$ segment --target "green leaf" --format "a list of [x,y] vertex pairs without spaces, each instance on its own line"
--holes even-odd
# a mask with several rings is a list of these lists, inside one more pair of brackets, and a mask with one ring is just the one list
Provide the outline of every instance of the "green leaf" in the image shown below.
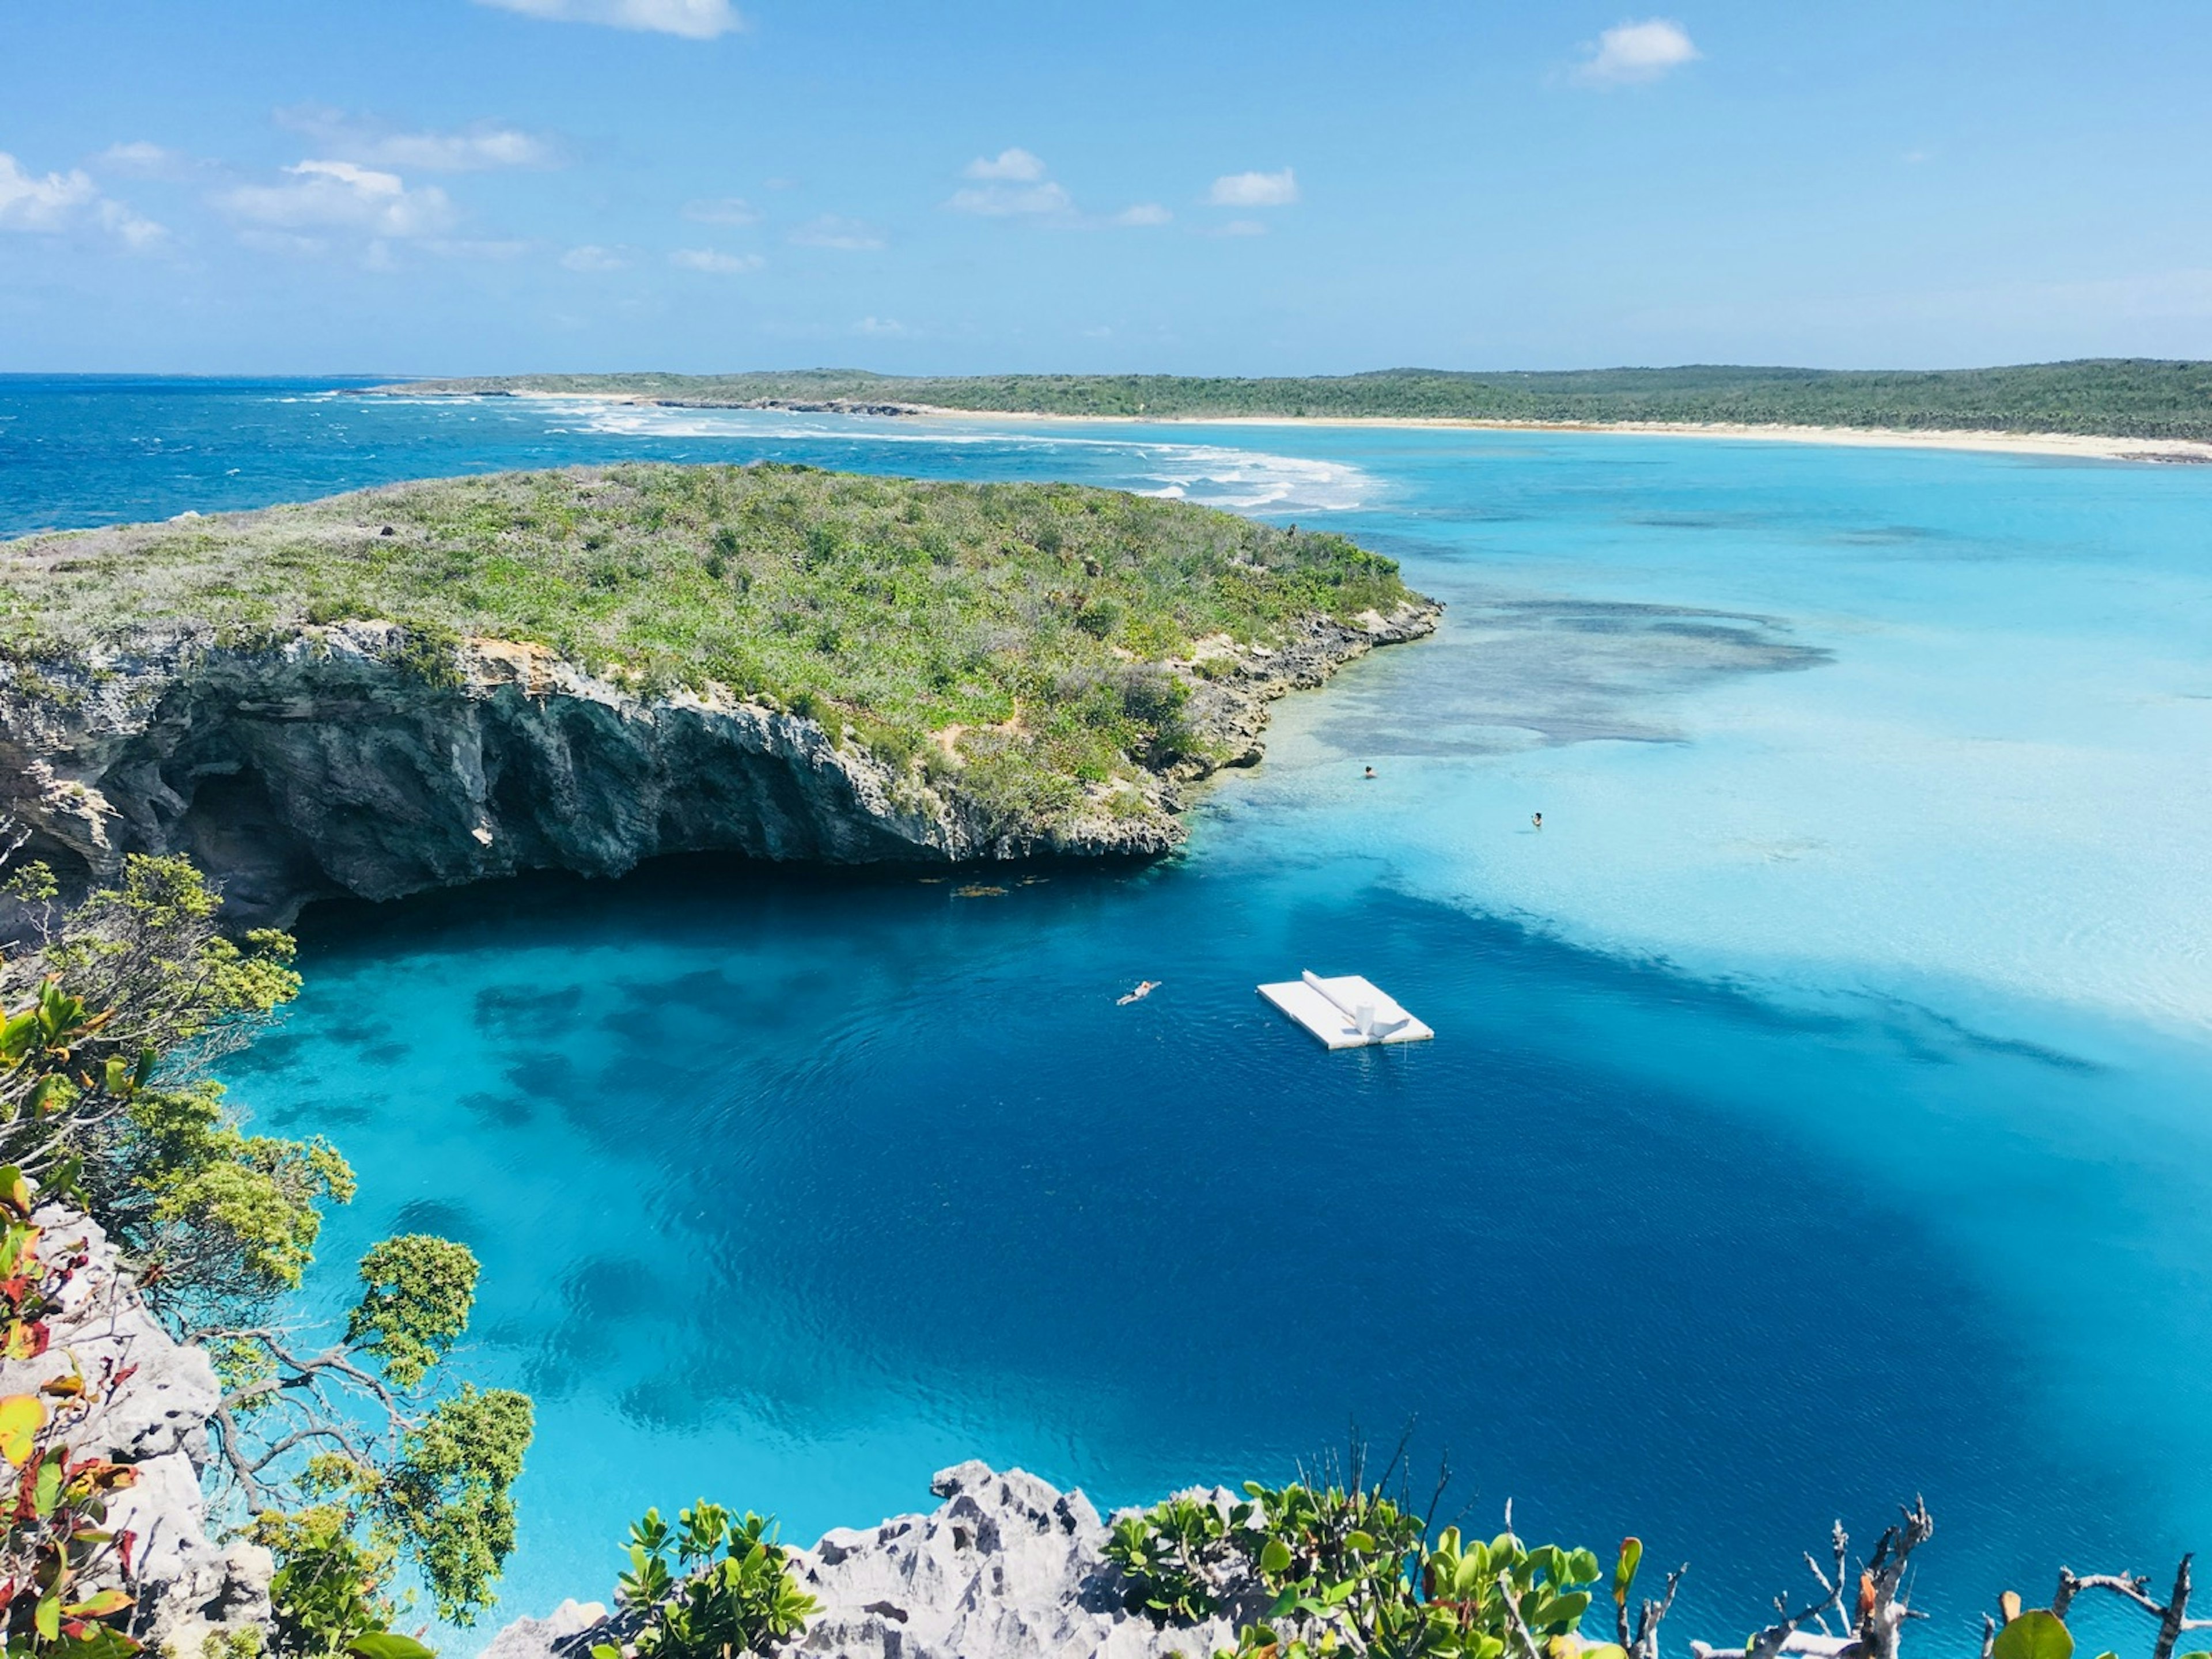
[[1345,1545],[1347,1549],[1362,1553],[1373,1553],[1376,1547],[1375,1540],[1371,1534],[1364,1530],[1353,1529],[1346,1535]]
[[58,1638],[61,1603],[61,1591],[57,1588],[48,1591],[38,1602],[34,1613],[34,1626],[38,1633],[47,1641],[52,1642]]
[[2075,1644],[2063,1620],[2046,1609],[2026,1611],[1996,1634],[1991,1659],[2071,1659]]
[[52,1515],[59,1498],[66,1455],[64,1451],[57,1449],[40,1461],[36,1475],[33,1497],[34,1508],[38,1516],[43,1518]]
[[347,1652],[357,1659],[436,1659],[435,1650],[412,1638],[395,1632],[383,1632],[357,1636],[348,1644]]
[[1280,1576],[1289,1569],[1292,1561],[1292,1553],[1289,1547],[1279,1538],[1269,1538],[1263,1547],[1260,1559],[1261,1571],[1270,1577]]
[[1616,1606],[1625,1607],[1630,1590],[1640,1566],[1644,1547],[1640,1540],[1632,1536],[1622,1540],[1613,1577],[1613,1595]]

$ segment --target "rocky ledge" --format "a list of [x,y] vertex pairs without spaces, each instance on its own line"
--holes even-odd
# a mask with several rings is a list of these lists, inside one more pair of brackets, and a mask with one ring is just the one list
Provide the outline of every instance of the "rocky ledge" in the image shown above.
[[[791,1574],[820,1607],[784,1654],[850,1656],[852,1659],[1164,1659],[1170,1655],[1204,1655],[1236,1645],[1235,1624],[1227,1617],[1167,1630],[1125,1610],[1123,1579],[1103,1553],[1109,1528],[1081,1491],[1064,1493],[1020,1469],[999,1474],[978,1461],[939,1472],[931,1488],[944,1502],[932,1512],[894,1517],[872,1528],[832,1530],[811,1548],[791,1551]],[[492,1641],[483,1659],[587,1659],[594,1644],[620,1641],[628,1632],[623,1619],[599,1604],[569,1601],[547,1618],[524,1619],[509,1625]]]
[[185,637],[65,665],[0,659],[0,831],[75,883],[111,880],[130,854],[185,854],[222,886],[234,921],[287,922],[310,898],[349,894],[378,900],[536,869],[615,876],[657,854],[702,851],[846,864],[1158,854],[1180,843],[1185,787],[1219,767],[1256,762],[1269,700],[1313,685],[1370,648],[1431,633],[1438,609],[1419,601],[1346,622],[1313,617],[1273,650],[1210,641],[1191,662],[1170,665],[1192,690],[1185,714],[1202,751],[1146,775],[1139,811],[1103,787],[1055,822],[1010,823],[986,811],[958,786],[876,758],[850,734],[769,704],[687,691],[651,699],[528,644],[473,638],[458,647],[450,672],[425,672],[400,628],[374,621],[303,627],[283,642],[233,650]]
[[115,1534],[130,1534],[129,1583],[138,1605],[137,1632],[152,1651],[191,1659],[217,1650],[207,1638],[229,1632],[258,1642],[270,1618],[268,1591],[272,1564],[267,1552],[248,1542],[218,1543],[210,1537],[200,1478],[209,1454],[205,1427],[222,1396],[207,1353],[175,1342],[141,1303],[100,1228],[80,1212],[50,1206],[35,1213],[42,1261],[73,1264],[55,1311],[46,1317],[47,1346],[35,1356],[0,1359],[0,1395],[40,1395],[43,1385],[74,1376],[84,1381],[83,1403],[66,1420],[66,1443],[74,1457],[97,1457],[131,1467],[136,1480],[109,1499],[106,1525]]

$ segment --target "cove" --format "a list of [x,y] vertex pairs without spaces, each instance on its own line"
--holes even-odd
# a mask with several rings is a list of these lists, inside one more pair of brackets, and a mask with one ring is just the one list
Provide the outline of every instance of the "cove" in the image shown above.
[[[1917,1639],[1966,1651],[1997,1589],[2040,1589],[2057,1566],[2158,1571],[2212,1534],[2206,1096],[2212,581],[2203,555],[2212,482],[2198,471],[1952,455],[1562,434],[872,422],[710,411],[357,404],[291,388],[234,394],[252,420],[206,412],[207,453],[163,482],[92,432],[77,473],[135,478],[135,516],[436,471],[621,457],[794,459],[891,471],[1121,483],[1347,529],[1450,605],[1443,634],[1279,707],[1267,764],[1208,794],[1187,856],[1149,870],[1044,867],[962,883],[678,863],[601,886],[544,879],[304,918],[305,995],[287,1024],[228,1070],[237,1099],[273,1131],[328,1133],[360,1168],[364,1197],[329,1230],[319,1292],[334,1299],[361,1245],[398,1225],[453,1231],[486,1259],[475,1375],[536,1389],[544,1413],[504,1612],[606,1591],[628,1518],[702,1493],[780,1513],[793,1537],[919,1505],[931,1470],[969,1455],[1023,1464],[1114,1504],[1195,1480],[1276,1473],[1360,1425],[1389,1442],[1412,1415],[1423,1466],[1444,1449],[1485,1519],[1510,1494],[1526,1533],[1646,1539],[1656,1560],[1691,1559],[1680,1633],[1740,1635],[1838,1514],[1864,1540],[1913,1491],[1936,1510]],[[1419,1049],[1326,1056],[1261,1006],[1251,987],[1304,968],[1370,973],[1440,1032]]]

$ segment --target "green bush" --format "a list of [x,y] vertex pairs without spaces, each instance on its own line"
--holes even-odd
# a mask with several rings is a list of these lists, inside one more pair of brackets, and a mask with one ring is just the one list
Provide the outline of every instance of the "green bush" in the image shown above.
[[1252,1514],[1251,1504],[1237,1504],[1226,1512],[1200,1498],[1179,1497],[1168,1499],[1147,1511],[1117,1519],[1104,1547],[1104,1556],[1121,1571],[1127,1610],[1149,1615],[1156,1624],[1190,1625],[1219,1612],[1224,1589],[1235,1577],[1244,1559],[1243,1532]]
[[750,1511],[739,1521],[727,1510],[702,1499],[680,1512],[674,1529],[653,1509],[630,1528],[629,1570],[618,1577],[616,1596],[624,1608],[643,1615],[643,1623],[627,1648],[603,1643],[593,1648],[594,1659],[732,1659],[738,1654],[764,1655],[801,1629],[818,1604],[792,1581],[786,1553],[775,1538],[772,1521]]

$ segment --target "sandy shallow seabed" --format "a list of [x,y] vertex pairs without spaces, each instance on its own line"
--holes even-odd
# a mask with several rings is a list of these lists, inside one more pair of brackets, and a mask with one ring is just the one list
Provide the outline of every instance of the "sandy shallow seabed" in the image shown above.
[[[1084,415],[981,410],[912,405],[916,416],[984,422],[1256,427],[1431,428],[1717,438],[1864,447],[1978,451],[2154,463],[2212,465],[2212,443],[2195,441],[1980,430],[1870,428],[1783,424],[1523,422],[1449,417],[1191,416]],[[672,407],[740,408],[747,405],[683,404],[643,395],[526,391],[504,394],[517,398]],[[404,395],[404,385],[388,389]]]

